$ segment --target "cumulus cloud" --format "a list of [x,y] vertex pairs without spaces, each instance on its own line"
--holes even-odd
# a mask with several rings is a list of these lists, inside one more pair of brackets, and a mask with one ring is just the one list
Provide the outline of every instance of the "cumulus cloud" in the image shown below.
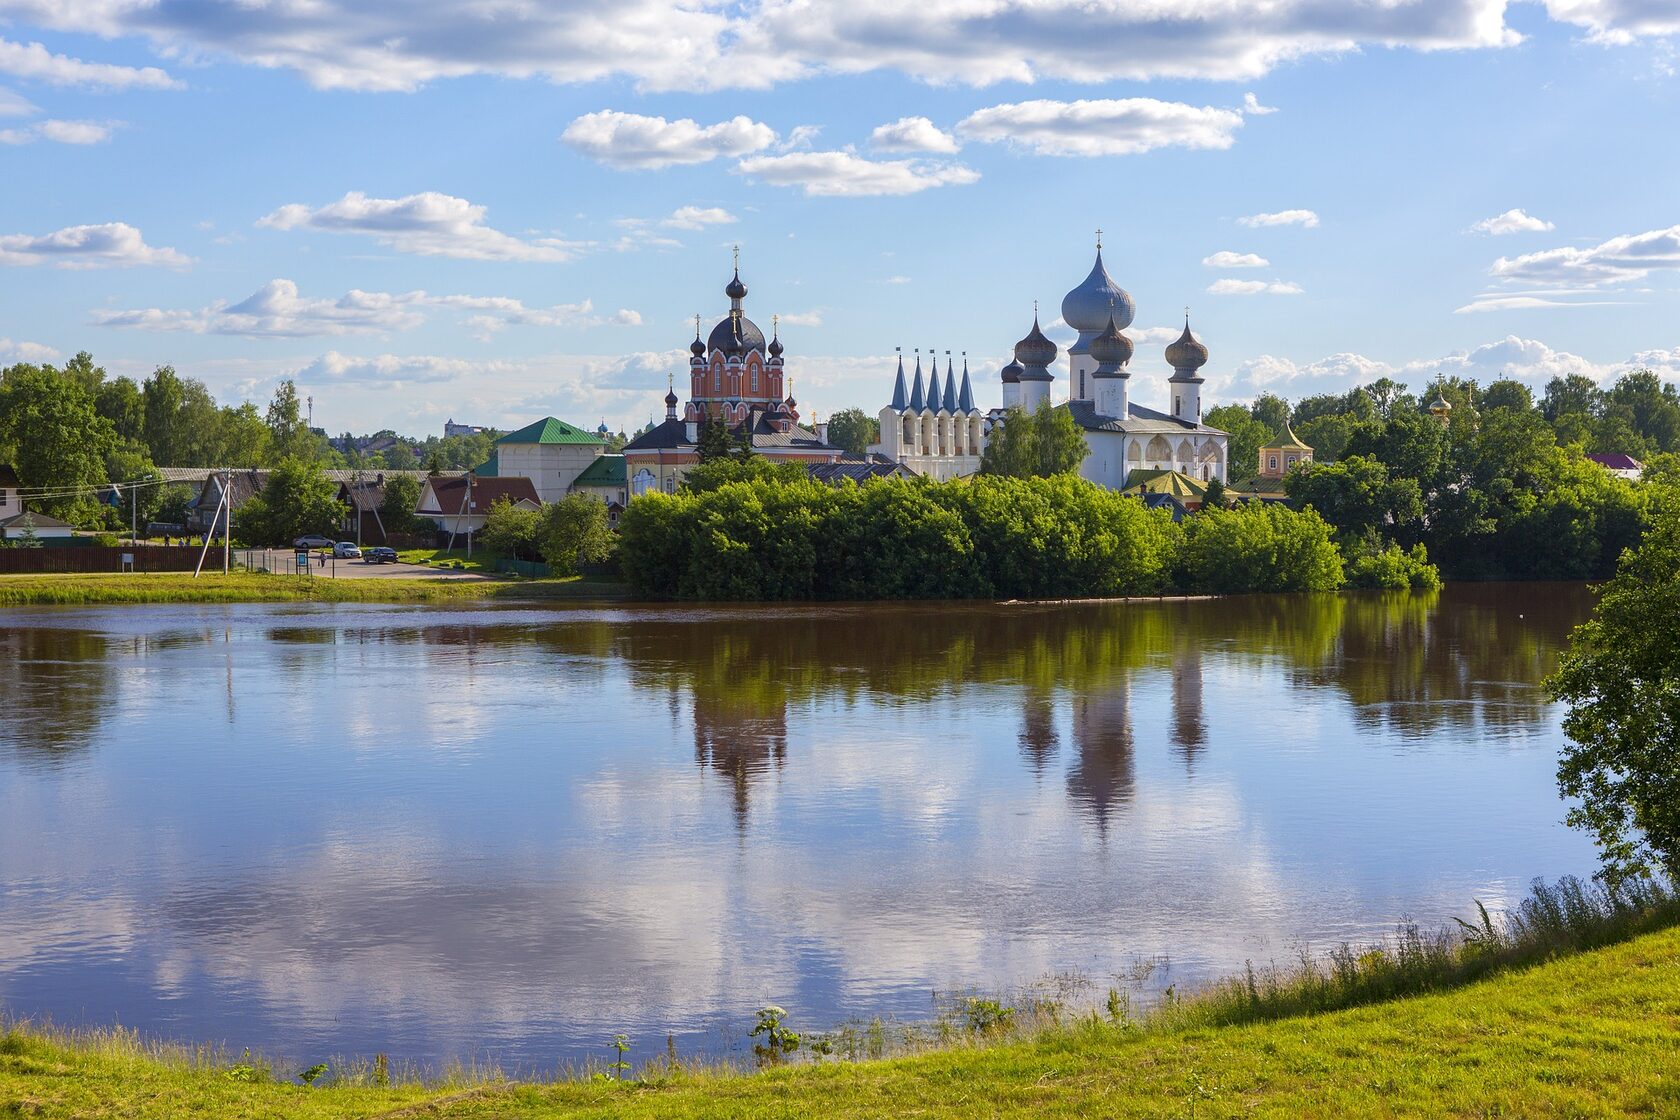
[[1239,280],[1232,278],[1224,278],[1211,283],[1207,289],[1210,294],[1223,295],[1244,295],[1273,294],[1286,295],[1301,294],[1303,290],[1299,285],[1292,282],[1280,281]]
[[9,338],[0,337],[0,361],[12,362],[43,363],[55,361],[61,356],[61,352],[52,347],[29,341],[14,341]]
[[1249,92],[1244,94],[1242,111],[1248,115],[1269,115],[1277,112],[1277,108],[1261,105],[1255,93]]
[[1234,131],[1242,125],[1243,116],[1235,111],[1143,98],[1065,101],[1039,100],[993,106],[972,113],[957,125],[957,133],[967,139],[1009,143],[1037,154],[1059,156],[1104,156],[1137,154],[1165,147],[1186,147],[1196,149],[1225,149],[1233,145]]
[[671,166],[703,163],[717,158],[742,156],[768,148],[776,141],[776,133],[769,126],[741,115],[706,127],[689,118],[674,120],[608,110],[587,114],[574,120],[561,135],[561,142],[576,151],[609,166],[627,169],[655,169]]
[[873,161],[846,151],[824,151],[749,158],[740,162],[735,171],[766,183],[801,188],[807,196],[844,196],[849,197],[906,195],[941,186],[970,184],[980,179],[979,173],[961,164],[921,160],[897,160]]
[[353,290],[337,298],[303,297],[293,280],[273,279],[247,298],[234,304],[222,300],[202,309],[146,309],[94,311],[95,325],[150,331],[279,338],[292,338],[386,333],[418,327],[432,310],[443,309],[468,313],[464,323],[480,338],[513,325],[547,327],[589,327],[605,324],[640,325],[640,314],[627,308],[605,317],[595,314],[592,301],[532,308],[512,296],[434,295],[421,290],[399,293]]
[[45,264],[66,269],[147,266],[186,267],[192,259],[171,248],[150,246],[145,243],[140,230],[123,222],[69,227],[41,236],[22,234],[0,235],[0,265],[29,266]]
[[1540,232],[1549,231],[1555,228],[1553,223],[1528,214],[1520,208],[1515,208],[1494,216],[1474,223],[1468,231],[1496,236],[1523,232]]
[[[164,71],[153,67],[137,68],[84,61],[63,55],[52,54],[40,42],[25,44],[0,39],[0,73],[56,86],[70,86],[100,90],[169,89],[180,88],[181,84]],[[8,5],[0,4],[0,15]]]
[[370,198],[361,192],[350,192],[338,201],[314,209],[302,204],[288,204],[259,220],[258,226],[282,230],[306,229],[366,235],[397,251],[419,255],[479,260],[561,262],[572,260],[587,245],[550,238],[523,240],[485,225],[486,207],[437,192],[426,192],[395,199]]
[[10,129],[0,130],[0,144],[15,145],[29,144],[41,140],[72,145],[92,145],[109,141],[113,131],[112,124],[88,121],[48,119],[20,129]]
[[1605,285],[1643,281],[1654,271],[1680,268],[1680,224],[1663,229],[1615,237],[1594,246],[1584,248],[1568,246],[1510,258],[1500,257],[1491,268],[1492,274],[1505,280],[1549,286],[1601,287]]
[[[889,0],[814,5],[810,0],[748,0],[732,5],[633,0],[607,5],[520,3],[397,3],[392,0],[313,0],[309,3],[247,3],[218,5],[215,19],[204,18],[201,5],[140,0],[0,0],[0,17],[58,31],[144,38],[168,57],[218,57],[298,72],[320,89],[411,90],[435,80],[485,74],[576,83],[623,76],[648,89],[760,88],[814,74],[893,70],[932,82],[976,85],[1045,79],[1093,83],[1164,78],[1250,80],[1304,57],[1334,57],[1374,48],[1433,50],[1500,49],[1523,38],[1506,21],[1507,0],[1327,4],[1319,0],[1278,0],[1265,4],[1211,4],[1203,0],[1155,0],[1147,5],[1091,4],[1084,0],[929,0],[912,6]],[[1675,33],[1680,17],[1672,5],[1646,0],[1543,0],[1548,14],[1608,43]]]
[[1611,44],[1624,44],[1642,36],[1667,36],[1680,34],[1680,7],[1662,0],[1545,0],[1545,6],[1551,18],[1587,29],[1594,40]]
[[947,154],[955,153],[960,148],[955,137],[938,129],[928,117],[910,116],[875,128],[871,134],[870,145],[878,150],[894,152],[927,152]]
[[1239,224],[1252,228],[1272,227],[1296,225],[1306,228],[1313,228],[1319,225],[1319,218],[1315,211],[1305,209],[1288,210],[1250,215],[1238,219]]
[[406,385],[450,382],[472,375],[496,374],[504,364],[494,361],[476,362],[464,359],[433,356],[400,356],[391,354],[363,357],[345,355],[337,351],[330,351],[296,372],[297,380],[309,382],[369,382],[398,390]]
[[820,311],[813,310],[806,312],[799,312],[788,314],[781,314],[778,319],[781,325],[813,327],[822,327],[823,320]]
[[693,206],[683,206],[674,211],[670,216],[662,220],[662,225],[672,228],[687,230],[700,230],[709,226],[733,224],[740,220],[727,210],[719,207],[704,208]]
[[1267,267],[1270,262],[1260,255],[1251,253],[1238,253],[1231,251],[1219,251],[1203,259],[1202,263],[1208,267],[1229,269]]

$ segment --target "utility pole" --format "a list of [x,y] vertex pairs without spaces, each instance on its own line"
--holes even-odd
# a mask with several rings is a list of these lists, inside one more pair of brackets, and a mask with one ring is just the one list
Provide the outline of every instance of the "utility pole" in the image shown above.
[[231,468],[224,475],[227,498],[224,527],[224,568],[223,572],[224,576],[230,574],[231,530],[232,509],[231,492]]

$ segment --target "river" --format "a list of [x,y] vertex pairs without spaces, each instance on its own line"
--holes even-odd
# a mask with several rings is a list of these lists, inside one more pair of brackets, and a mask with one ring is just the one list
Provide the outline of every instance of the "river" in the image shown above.
[[935,991],[1009,991],[1055,974],[1078,973],[1103,990],[1119,975],[1181,985],[1343,941],[1379,938],[1408,916],[1426,927],[1522,897],[1531,878],[1592,872],[1591,844],[1565,827],[1554,781],[1560,715],[1537,686],[1592,600],[1582,585],[1452,585],[1437,596],[1277,596],[1134,604],[516,608],[274,605],[48,608],[0,610],[0,1010],[313,1060],[378,1052],[431,1065],[477,1056],[529,1074],[595,1056],[621,1031],[640,1053],[740,1051],[755,1008],[773,1001],[807,1030],[878,1015],[928,1016]]

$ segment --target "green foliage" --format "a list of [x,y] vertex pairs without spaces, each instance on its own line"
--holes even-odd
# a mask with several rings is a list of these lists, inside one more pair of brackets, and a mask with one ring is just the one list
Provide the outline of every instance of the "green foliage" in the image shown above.
[[866,453],[868,447],[880,441],[879,419],[855,407],[842,410],[831,415],[828,421],[828,438],[830,444],[841,447],[851,454],[860,456]]
[[415,513],[423,487],[419,480],[403,475],[395,475],[386,478],[380,510],[380,519],[388,533],[409,533],[417,531],[421,520]]
[[298,1077],[305,1085],[313,1087],[316,1081],[324,1075],[329,1072],[329,1066],[324,1063],[318,1063],[299,1072]]
[[309,460],[315,458],[316,437],[309,431],[295,384],[291,379],[280,382],[266,413],[265,422],[268,429],[270,453],[277,459]]
[[1227,453],[1228,473],[1231,483],[1243,482],[1257,475],[1259,449],[1273,439],[1273,431],[1266,424],[1254,418],[1249,409],[1241,405],[1226,405],[1207,410],[1204,415],[1204,421],[1207,425],[1226,432],[1228,436]]
[[644,496],[631,503],[621,523],[621,568],[638,593],[659,598],[744,600],[1111,596],[1156,593],[1168,587],[1181,533],[1165,513],[1148,511],[1138,502],[1070,475],[1044,479],[989,477],[939,484],[921,480],[887,480],[839,487],[764,479],[730,483],[703,492]]
[[1596,836],[1607,878],[1614,884],[1654,872],[1680,878],[1680,498],[1669,492],[1660,517],[1641,545],[1624,557],[1615,576],[1605,586],[1592,619],[1575,631],[1557,672],[1546,683],[1553,696],[1571,706],[1562,726],[1571,741],[1562,752],[1558,774],[1560,792],[1573,803],[1566,820]]
[[95,491],[106,481],[105,456],[116,447],[111,423],[96,412],[92,396],[82,381],[49,367],[15,366],[0,373],[0,447],[11,448],[13,466],[25,490],[25,504],[33,511],[82,525],[96,524],[100,519]]
[[616,1079],[622,1081],[630,1068],[630,1064],[626,1057],[629,1047],[629,1037],[621,1032],[614,1035],[611,1045],[616,1057],[609,1067],[616,1075]]
[[287,546],[298,536],[313,533],[333,535],[347,512],[345,505],[336,498],[337,488],[318,463],[288,459],[271,471],[262,494],[249,499],[234,512],[233,533],[239,539],[255,545]]
[[975,1034],[992,1035],[1007,1032],[1011,1026],[1016,1012],[1015,1008],[1004,1005],[997,1000],[989,998],[971,997],[965,1001],[963,1010],[968,1029]]
[[601,562],[611,557],[617,541],[609,526],[606,504],[588,493],[571,493],[560,500],[544,506],[540,514],[536,541],[537,551],[555,575],[572,575],[581,564]]
[[1408,551],[1391,542],[1384,548],[1373,548],[1357,552],[1346,565],[1346,584],[1353,588],[1428,591],[1437,590],[1441,585],[1440,573],[1428,559],[1427,549],[1421,542]]
[[1330,591],[1341,587],[1344,568],[1329,525],[1312,510],[1299,512],[1274,504],[1251,503],[1225,510],[1206,509],[1186,522],[1181,581],[1186,589],[1219,593],[1304,591]]
[[685,472],[682,484],[684,490],[694,493],[704,493],[730,483],[761,480],[791,483],[806,480],[808,475],[803,465],[797,462],[775,462],[763,456],[742,459],[725,455],[703,460]]
[[1045,399],[1031,416],[1019,408],[1011,408],[1000,424],[993,426],[981,458],[981,470],[984,474],[1017,478],[1049,477],[1076,473],[1089,451],[1083,432],[1066,407],[1053,407]]
[[1283,484],[1294,509],[1311,508],[1333,526],[1344,543],[1380,531],[1410,537],[1420,530],[1424,509],[1419,483],[1410,478],[1391,478],[1387,468],[1378,460],[1353,454],[1338,463],[1309,462],[1288,473]]
[[117,439],[127,442],[138,442],[144,439],[144,403],[138,386],[130,378],[120,377],[100,385],[94,395],[95,410],[110,423]]
[[749,1033],[751,1037],[764,1039],[754,1045],[754,1052],[762,1066],[778,1064],[785,1056],[799,1050],[801,1036],[786,1025],[787,1012],[778,1006],[770,1005],[758,1010],[758,1021]]
[[732,457],[736,449],[736,444],[731,436],[727,425],[721,419],[709,418],[700,423],[696,441],[696,453],[701,464]]
[[152,464],[142,448],[131,444],[117,447],[106,456],[105,468],[108,479],[121,487],[119,504],[109,512],[113,522],[125,527],[131,524],[142,530],[148,522],[155,519],[165,495],[161,475]]
[[538,542],[542,527],[542,514],[539,510],[522,508],[504,497],[493,503],[477,536],[478,543],[486,550],[501,557],[530,561],[542,559]]
[[164,486],[153,519],[166,524],[185,525],[190,511],[189,507],[197,495],[192,487],[186,484],[177,483]]

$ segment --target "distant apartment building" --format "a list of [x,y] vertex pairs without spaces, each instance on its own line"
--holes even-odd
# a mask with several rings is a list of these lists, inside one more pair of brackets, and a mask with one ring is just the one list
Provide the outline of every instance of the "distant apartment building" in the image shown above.
[[458,424],[451,418],[446,421],[444,428],[444,438],[477,435],[492,431],[491,427],[467,424]]

